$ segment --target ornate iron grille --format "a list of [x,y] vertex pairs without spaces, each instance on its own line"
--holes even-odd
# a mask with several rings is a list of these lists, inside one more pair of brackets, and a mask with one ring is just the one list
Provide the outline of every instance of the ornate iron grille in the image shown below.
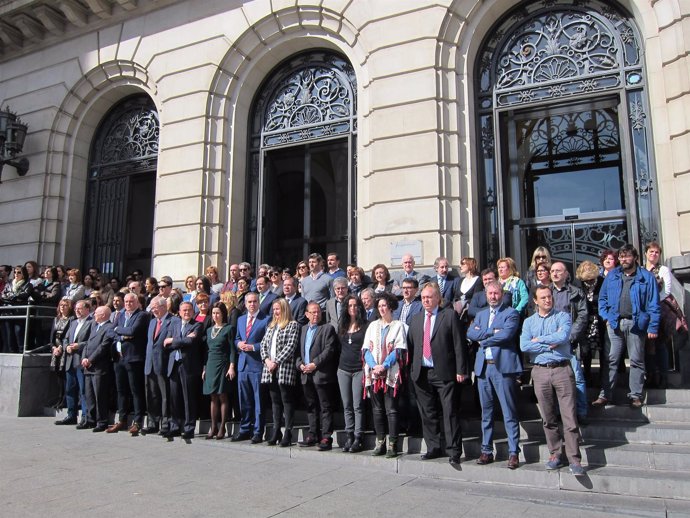
[[[658,201],[653,193],[655,185],[645,89],[645,78],[639,34],[631,16],[612,1],[588,0],[533,0],[524,2],[506,14],[490,31],[479,53],[476,64],[477,120],[479,168],[480,199],[484,200],[481,213],[482,238],[485,261],[489,263],[502,254],[501,228],[507,224],[498,217],[498,208],[502,202],[497,196],[504,181],[501,175],[501,163],[495,159],[504,151],[495,149],[498,131],[495,127],[497,110],[525,108],[533,109],[546,102],[561,101],[572,105],[605,96],[619,97],[622,115],[619,130],[628,133],[630,145],[618,151],[634,165],[631,173],[634,199],[628,200],[632,236],[642,242],[658,237]],[[586,124],[574,124],[582,128],[574,132],[568,128],[572,125],[564,118],[565,128],[549,128],[544,138],[548,140],[550,148],[540,143],[535,153],[552,153],[555,147],[570,148],[569,160],[574,161],[570,166],[587,165],[578,161],[577,148],[593,138],[602,151],[593,160],[615,160],[615,152],[605,140],[625,140],[613,134],[606,138],[607,127],[601,128],[605,121],[591,122],[590,126],[604,133],[588,132]],[[629,121],[628,127],[623,126],[625,113]],[[560,165],[546,161],[549,167]]]
[[262,89],[263,93],[257,104],[256,112],[261,118],[254,121],[253,134],[261,134],[260,146],[264,148],[281,145],[311,141],[341,135],[346,135],[355,130],[356,104],[356,80],[354,72],[350,64],[339,56],[324,52],[318,52],[298,56],[285,64],[273,75],[273,79]]

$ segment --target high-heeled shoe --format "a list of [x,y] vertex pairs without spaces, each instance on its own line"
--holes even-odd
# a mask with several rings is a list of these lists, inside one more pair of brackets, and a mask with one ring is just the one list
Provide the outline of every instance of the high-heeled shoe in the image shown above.
[[217,434],[216,433],[215,438],[216,440],[220,440],[224,439],[226,432],[226,431],[225,427],[221,427]]
[[270,440],[266,441],[269,446],[273,446],[282,441],[283,437],[283,435],[280,429],[277,429],[272,435],[270,439]]
[[213,439],[216,435],[217,433],[215,429],[211,428],[205,437],[206,441],[207,440]]

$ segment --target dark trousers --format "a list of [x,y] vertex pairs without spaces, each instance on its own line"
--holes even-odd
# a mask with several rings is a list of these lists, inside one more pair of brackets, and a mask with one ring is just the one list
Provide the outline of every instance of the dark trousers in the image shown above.
[[307,382],[302,385],[303,392],[306,400],[309,426],[309,433],[315,437],[319,437],[320,433],[325,437],[331,437],[333,432],[333,395],[335,388],[335,384],[316,384],[313,380],[313,374],[307,375]]
[[446,449],[449,456],[461,455],[462,451],[462,435],[456,401],[459,397],[459,386],[455,380],[443,381],[435,375],[434,369],[421,368],[419,378],[415,382],[415,388],[418,406],[422,421],[422,429],[428,452],[441,449],[441,412],[443,421]]
[[84,373],[81,367],[73,368],[65,371],[65,396],[68,418],[77,418],[79,413],[79,407],[81,407],[82,413],[82,419],[85,419],[87,410],[87,403],[85,393]]
[[241,416],[240,433],[252,433],[260,437],[263,433],[263,428],[264,424],[263,420],[260,385],[261,372],[241,371],[238,376],[238,385],[239,401]]
[[148,425],[166,431],[169,429],[170,406],[169,399],[170,388],[169,387],[169,379],[165,375],[152,372],[146,376],[146,400],[148,419]]
[[197,411],[197,387],[201,376],[187,373],[184,364],[180,361],[175,361],[170,378],[170,389],[172,417],[169,421],[169,430],[172,432],[182,429],[183,432],[194,433],[196,427]]
[[89,424],[96,424],[100,426],[108,426],[109,417],[110,374],[106,373],[90,373],[88,372],[84,374],[87,409],[86,420]]
[[134,414],[133,421],[137,423],[140,427],[143,426],[144,415],[146,406],[144,364],[143,362],[131,362],[127,363],[120,361],[114,364],[116,386],[117,388],[119,417],[120,421],[127,421],[132,405]]
[[274,430],[277,430],[284,423],[287,432],[291,431],[293,426],[295,406],[293,389],[294,391],[294,387],[290,385],[279,384],[277,380],[277,376],[274,376],[272,381],[269,386],[269,391],[272,403]]
[[388,432],[391,440],[397,440],[399,434],[398,421],[399,399],[393,395],[394,390],[390,387],[384,392],[382,388],[375,393],[370,386],[368,392],[372,405],[375,432],[378,440],[385,438],[386,426],[388,424]]

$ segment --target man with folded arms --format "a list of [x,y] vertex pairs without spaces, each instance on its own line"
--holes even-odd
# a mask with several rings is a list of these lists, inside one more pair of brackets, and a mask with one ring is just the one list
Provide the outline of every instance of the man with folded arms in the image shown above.
[[474,367],[477,378],[482,414],[482,438],[481,454],[477,462],[480,466],[494,462],[493,448],[494,390],[498,398],[503,415],[505,427],[508,436],[509,456],[507,467],[515,470],[519,465],[519,423],[517,407],[517,378],[522,371],[522,364],[517,349],[516,339],[519,331],[520,319],[519,313],[509,304],[502,303],[503,289],[496,280],[485,286],[486,295],[489,306],[478,313],[467,334],[468,339],[479,344]]
[[[570,463],[570,471],[576,476],[585,476],[585,471],[581,465],[581,455],[579,447],[580,434],[576,414],[576,396],[575,379],[571,364],[572,355],[570,342],[571,320],[569,313],[554,311],[551,286],[538,286],[534,292],[534,300],[537,311],[524,321],[520,342],[521,351],[529,353],[533,365],[532,377],[550,457],[545,466],[547,470],[555,470],[564,466],[562,455],[563,442],[565,442],[565,451]],[[559,409],[563,426],[563,434],[559,433],[558,415]]]

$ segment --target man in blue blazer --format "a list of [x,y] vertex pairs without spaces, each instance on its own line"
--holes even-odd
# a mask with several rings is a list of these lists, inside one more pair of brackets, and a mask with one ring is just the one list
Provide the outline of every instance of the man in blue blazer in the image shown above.
[[201,323],[194,321],[193,305],[189,302],[181,302],[179,309],[179,317],[174,317],[168,329],[168,335],[163,342],[165,347],[169,352],[167,374],[170,381],[171,416],[167,438],[181,435],[183,439],[193,439],[196,426],[197,412],[198,387],[201,379],[202,363],[202,350]]
[[417,294],[419,283],[416,278],[410,278],[403,279],[402,283],[401,292],[403,297],[398,307],[393,313],[393,317],[395,320],[399,320],[408,325],[410,324],[413,315],[423,312],[423,307],[421,301],[417,299]]
[[258,276],[256,280],[256,289],[259,296],[259,311],[266,315],[272,315],[272,304],[277,299],[277,295],[273,293],[270,289],[271,284],[269,278],[266,276]]
[[486,465],[494,461],[493,449],[494,389],[498,398],[504,418],[505,429],[508,437],[509,453],[508,468],[515,469],[519,466],[519,422],[517,408],[517,377],[522,371],[522,366],[516,343],[520,324],[519,313],[509,305],[502,302],[503,290],[499,283],[495,281],[488,284],[485,289],[489,307],[480,311],[468,329],[467,338],[479,343],[479,350],[476,357],[474,369],[477,377],[482,414],[482,438],[481,455],[477,461],[478,465]]
[[147,333],[149,322],[149,315],[139,307],[139,303],[136,293],[127,293],[124,298],[125,311],[120,314],[115,324],[114,332],[119,336],[116,344],[115,363],[114,368],[118,399],[119,421],[108,428],[107,433],[113,433],[127,429],[127,421],[130,408],[130,399],[133,403],[134,415],[132,424],[128,431],[135,437],[143,426],[145,407],[145,385],[144,364],[146,355]]
[[144,371],[146,378],[146,397],[148,420],[148,427],[142,430],[144,434],[161,432],[164,436],[169,430],[170,404],[169,398],[170,392],[169,380],[167,376],[169,352],[164,346],[164,340],[169,335],[168,331],[172,322],[172,317],[167,310],[167,299],[163,296],[155,296],[150,305],[153,316],[148,328],[148,338]]
[[268,316],[259,311],[259,294],[250,292],[245,295],[246,313],[238,318],[235,344],[239,352],[238,359],[238,380],[241,420],[239,431],[230,441],[239,441],[251,439],[253,443],[262,442],[263,426],[260,391],[261,376],[263,368],[260,354],[261,344],[269,320]]
[[308,302],[297,291],[297,282],[292,276],[283,281],[283,294],[288,303],[294,320],[297,321],[300,326],[304,326],[308,323],[308,319],[306,315],[306,310]]

